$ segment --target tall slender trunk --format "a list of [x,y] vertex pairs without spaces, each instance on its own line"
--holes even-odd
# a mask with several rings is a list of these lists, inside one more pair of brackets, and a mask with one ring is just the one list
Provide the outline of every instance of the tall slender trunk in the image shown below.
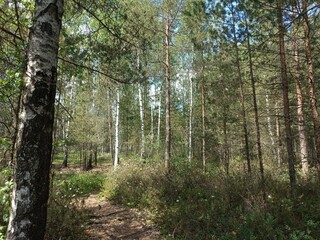
[[9,223],[6,239],[10,240],[17,239],[43,239],[45,232],[47,212],[47,203],[49,194],[50,171],[52,152],[52,137],[54,118],[54,107],[57,77],[57,69],[59,42],[59,35],[61,27],[63,8],[63,1],[59,0],[45,0],[41,1],[35,1],[35,7],[33,25],[30,30],[27,66],[24,81],[24,87],[21,100],[21,110],[19,114],[20,124],[17,138],[16,157],[16,162],[13,191]]
[[63,133],[64,145],[63,143],[64,158],[62,166],[66,168],[68,165],[68,157],[69,153],[68,144],[69,130],[70,122],[68,118],[67,122],[68,123],[64,125]]
[[202,161],[203,171],[206,172],[206,167],[207,169],[206,162],[206,134],[205,115],[205,81],[204,70],[205,72],[204,65],[204,60],[203,51],[202,49],[201,58],[202,58],[201,61],[202,66],[201,67],[201,103],[202,129]]
[[241,111],[243,124],[243,128],[245,144],[245,153],[247,164],[247,169],[248,173],[251,173],[251,162],[249,148],[248,132],[247,127],[247,123],[245,105],[244,90],[241,72],[240,60],[239,55],[238,45],[236,33],[235,21],[234,10],[232,12],[232,26],[233,34],[234,46],[236,57],[237,72],[237,76],[240,87],[241,107]]
[[161,85],[159,88],[159,95],[158,110],[158,118],[157,133],[157,146],[159,151],[160,145],[160,141],[161,125],[161,100],[162,102],[161,95],[162,97],[161,90]]
[[269,96],[267,93],[265,96],[266,107],[267,119],[267,127],[271,143],[272,149],[272,151],[276,157],[277,162],[278,162],[279,156],[277,153],[278,153],[278,150],[279,146],[275,144],[273,129],[271,121],[270,112]]
[[223,119],[223,155],[224,167],[227,175],[229,175],[229,156],[228,143],[227,126],[227,116],[226,107],[224,107],[223,116],[224,116]]
[[307,77],[308,81],[310,98],[312,113],[315,140],[316,150],[316,157],[317,155],[316,164],[319,176],[320,178],[320,130],[318,109],[317,104],[316,91],[314,81],[314,66],[311,48],[310,37],[310,32],[308,14],[308,9],[307,11],[308,4],[306,0],[302,0],[302,11],[303,15],[304,33],[304,39],[306,55],[307,65]]
[[283,15],[282,10],[281,1],[277,1],[277,17],[279,32],[279,50],[280,58],[281,78],[282,82],[283,102],[284,119],[286,136],[286,141],[288,157],[288,163],[291,191],[293,195],[296,183],[295,165],[294,167],[295,161],[295,157],[293,145],[293,139],[291,125],[289,97],[288,93],[289,89],[289,85],[287,73],[286,57],[285,50],[284,33],[285,31],[283,21]]
[[154,107],[155,103],[154,99],[154,95],[152,96],[150,96],[151,101],[150,108],[150,122],[151,120],[150,127],[150,138],[151,148],[151,152],[153,152],[154,135]]
[[248,28],[248,24],[246,21],[247,46],[249,58],[249,68],[251,84],[252,91],[253,97],[253,101],[255,117],[256,133],[256,140],[259,163],[261,181],[264,201],[266,201],[266,193],[265,184],[264,167],[263,158],[261,144],[261,136],[259,118],[258,108],[256,94],[255,81],[253,69],[252,53],[251,51],[250,36]]
[[189,128],[188,145],[188,159],[191,164],[192,160],[192,156],[193,154],[192,147],[192,118],[193,112],[192,114],[193,106],[193,84],[192,79],[190,75],[190,70],[188,70],[189,89],[190,98],[189,107]]
[[171,85],[170,64],[170,16],[169,12],[167,13],[166,14],[166,28],[165,32],[166,50],[166,129],[165,134],[166,132],[165,143],[165,167],[168,171],[170,169],[171,157],[171,111],[170,107],[171,103],[170,97],[171,99]]
[[113,121],[112,106],[112,102],[110,89],[109,88],[108,97],[108,101],[109,121],[108,125],[109,133],[109,146],[111,158],[111,161],[114,162],[114,157],[113,140]]
[[144,117],[144,108],[143,104],[142,93],[141,84],[139,84],[138,87],[139,106],[140,111],[141,133],[141,142],[140,155],[141,159],[144,159],[145,157],[145,134]]
[[115,144],[114,149],[115,147],[114,162],[114,169],[118,169],[117,168],[119,164],[119,127],[120,109],[120,88],[121,87],[117,86],[116,99],[116,105],[115,128]]
[[[300,79],[300,74],[301,68],[300,70],[299,53],[299,44],[297,36],[295,35],[292,42],[293,46],[294,56],[294,66],[295,64],[294,70],[295,86],[296,88],[297,104],[298,132],[299,134],[299,147],[300,159],[302,168],[302,172],[303,176],[307,176],[309,167],[308,165],[308,161],[307,140],[305,130],[305,124],[303,106],[303,100],[301,84]],[[297,15],[297,11],[296,7],[293,7],[293,19],[294,21]],[[294,27],[295,31],[294,32],[296,33],[298,29],[298,25],[295,21],[294,23]]]

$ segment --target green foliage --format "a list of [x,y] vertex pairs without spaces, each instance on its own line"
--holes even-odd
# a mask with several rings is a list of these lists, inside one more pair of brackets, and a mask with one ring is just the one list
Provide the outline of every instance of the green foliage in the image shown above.
[[9,213],[11,200],[11,196],[13,185],[13,181],[11,177],[11,169],[7,168],[4,168],[0,173],[0,224],[0,240],[5,239],[5,235],[9,218]]
[[101,187],[104,179],[103,175],[98,175],[94,173],[72,173],[70,174],[59,174],[54,181],[49,200],[48,216],[48,220],[46,234],[47,239],[83,239],[84,232],[83,231],[86,224],[88,214],[84,207],[84,197],[88,196],[90,193],[98,191]]
[[320,234],[319,226],[320,220],[317,209],[320,197],[315,183],[306,183],[299,187],[296,193],[300,196],[295,200],[291,200],[287,181],[283,181],[281,175],[279,179],[268,176],[267,186],[268,192],[268,199],[266,205],[263,200],[258,176],[253,175],[249,177],[237,172],[232,173],[228,176],[222,171],[218,170],[205,174],[186,164],[179,163],[179,166],[174,166],[169,175],[153,164],[136,164],[112,173],[106,181],[102,194],[114,202],[123,205],[148,209],[152,214],[153,221],[157,223],[164,234],[175,239],[242,239],[246,240],[263,239],[316,239]]

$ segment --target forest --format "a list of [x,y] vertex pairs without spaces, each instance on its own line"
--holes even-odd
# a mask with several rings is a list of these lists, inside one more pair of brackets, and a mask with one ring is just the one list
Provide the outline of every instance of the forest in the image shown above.
[[88,239],[139,239],[288,240],[320,240],[320,120],[318,106],[320,91],[320,2],[312,0],[59,0],[0,0],[0,240],[27,239],[33,240]]

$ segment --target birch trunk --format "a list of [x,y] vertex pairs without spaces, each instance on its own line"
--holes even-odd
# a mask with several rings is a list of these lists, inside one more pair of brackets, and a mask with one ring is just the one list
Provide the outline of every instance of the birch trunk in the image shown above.
[[[301,164],[302,168],[302,172],[303,176],[307,176],[309,167],[308,164],[307,137],[306,139],[305,126],[304,116],[303,105],[303,101],[302,90],[300,80],[300,73],[299,50],[299,43],[296,35],[293,37],[293,41],[294,61],[295,67],[294,74],[296,91],[297,103],[298,132],[299,136],[299,151]],[[295,19],[297,15],[297,11],[295,7],[294,6],[293,13],[293,20]],[[295,26],[295,32],[297,32],[298,24],[294,22]]]
[[290,108],[288,90],[289,92],[289,85],[287,73],[286,57],[285,50],[284,33],[285,31],[283,21],[283,15],[282,10],[281,1],[278,1],[277,6],[277,17],[279,33],[278,32],[279,42],[280,65],[281,71],[282,88],[283,96],[283,106],[285,127],[286,137],[286,141],[288,157],[288,164],[290,181],[291,191],[293,195],[296,183],[295,165],[294,167],[295,161],[295,157],[293,145],[293,141],[291,125]]
[[192,147],[192,118],[193,112],[192,114],[193,106],[193,84],[192,79],[190,75],[190,71],[188,71],[189,89],[190,96],[189,109],[189,130],[188,147],[188,159],[191,164],[192,160],[192,156],[193,154]]
[[161,90],[161,85],[159,88],[159,95],[158,110],[158,118],[157,133],[157,146],[159,150],[160,147],[160,141],[161,125],[161,99],[162,101],[161,95],[162,97]]
[[33,26],[30,30],[30,38],[26,71],[23,91],[21,101],[21,110],[19,116],[20,122],[17,140],[16,157],[16,164],[14,180],[14,185],[8,230],[7,235],[7,240],[20,239],[43,239],[45,232],[47,212],[47,202],[49,194],[49,182],[52,147],[52,136],[54,117],[54,105],[56,89],[59,36],[61,25],[63,9],[63,1],[59,0],[44,0],[42,1],[35,1],[35,8]]
[[203,50],[202,52],[202,58],[201,77],[201,104],[202,122],[202,159],[203,171],[206,172],[206,136],[205,115],[205,87],[204,66]]
[[171,86],[170,65],[170,14],[166,12],[166,29],[165,33],[166,45],[166,125],[165,136],[166,134],[165,141],[165,167],[168,171],[170,169],[171,153],[171,111],[170,107],[171,103],[170,97],[171,99]]
[[144,109],[142,95],[141,84],[139,84],[138,87],[139,106],[140,110],[140,114],[141,130],[141,144],[140,155],[141,159],[144,159],[146,154],[145,153],[145,134],[144,117]]
[[117,87],[116,100],[116,108],[115,125],[115,146],[114,163],[114,169],[118,169],[117,168],[119,164],[119,124],[120,106],[120,87]]
[[265,96],[266,107],[267,117],[267,127],[271,143],[272,149],[272,153],[273,151],[276,156],[277,162],[279,157],[277,153],[277,148],[279,148],[279,146],[276,146],[275,143],[273,129],[271,121],[270,112],[269,96],[267,93]]
[[112,106],[112,102],[110,90],[109,88],[108,99],[108,103],[109,119],[108,127],[109,131],[109,146],[111,158],[112,162],[114,162],[114,156],[113,139],[113,121]]

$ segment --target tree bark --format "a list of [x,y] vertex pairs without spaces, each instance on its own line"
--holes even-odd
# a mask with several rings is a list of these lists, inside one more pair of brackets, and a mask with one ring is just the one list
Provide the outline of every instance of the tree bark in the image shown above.
[[112,107],[112,103],[110,90],[109,88],[108,99],[108,104],[109,120],[108,124],[109,136],[109,146],[111,158],[111,161],[114,162],[114,158],[113,141],[113,120]]
[[247,21],[246,23],[246,24],[247,46],[249,58],[249,68],[251,84],[253,99],[254,111],[255,115],[256,135],[257,152],[258,152],[259,165],[261,181],[263,196],[264,201],[266,201],[265,178],[264,173],[264,165],[262,152],[261,141],[261,133],[260,128],[259,117],[257,101],[256,95],[255,80],[253,70],[253,65],[251,48],[249,31]]
[[161,102],[162,100],[161,95],[162,97],[161,90],[161,85],[159,88],[159,95],[158,110],[158,117],[157,132],[157,146],[159,151],[160,145],[160,141],[161,125]]
[[248,173],[251,173],[251,162],[249,148],[248,132],[247,127],[247,123],[245,105],[244,91],[242,78],[241,74],[241,70],[239,54],[237,38],[236,33],[235,23],[234,10],[232,10],[232,25],[233,33],[234,47],[236,56],[237,76],[240,87],[241,106],[241,110],[243,125],[243,131],[245,143],[245,153],[247,164],[247,169]]
[[192,77],[190,75],[190,71],[188,71],[189,89],[190,98],[189,107],[189,128],[188,145],[188,159],[191,164],[192,160],[193,154],[192,147],[192,122],[193,112],[192,114],[193,106],[193,86]]
[[[302,173],[304,177],[306,177],[308,173],[309,166],[308,165],[308,160],[307,141],[305,129],[305,125],[303,105],[303,100],[302,89],[300,79],[300,74],[301,68],[300,70],[299,53],[299,44],[297,36],[293,36],[293,42],[292,40],[294,55],[294,66],[295,64],[294,71],[295,85],[296,89],[297,105],[298,130],[299,138],[299,148],[300,158],[302,169]],[[297,15],[297,10],[295,6],[293,9],[293,19],[294,21]],[[297,31],[298,25],[295,21],[294,24],[295,34]]]
[[144,108],[143,104],[141,84],[139,84],[138,87],[139,106],[140,111],[141,135],[141,142],[140,155],[141,159],[144,159],[146,155],[145,152],[145,133],[144,116]]
[[165,134],[166,132],[165,143],[165,167],[168,171],[170,169],[171,155],[171,111],[170,107],[171,103],[170,97],[171,99],[171,86],[170,65],[170,16],[169,12],[167,13],[166,14],[166,29],[165,33],[166,47],[166,129]]
[[202,66],[201,67],[201,105],[202,129],[202,163],[203,171],[206,172],[206,134],[205,115],[205,85],[204,66],[204,61],[203,50],[202,48],[201,59],[202,57],[201,62]]
[[289,90],[289,85],[287,73],[286,57],[285,50],[284,34],[285,30],[284,28],[281,1],[277,1],[277,17],[279,33],[279,47],[280,61],[281,75],[282,85],[283,101],[284,121],[285,125],[286,141],[288,157],[289,176],[290,178],[291,193],[293,194],[295,189],[296,181],[296,176],[294,162],[295,164],[295,157],[293,145],[293,141],[291,125],[289,98],[288,92]]
[[306,55],[307,67],[307,77],[308,81],[310,98],[312,113],[315,140],[316,150],[316,157],[317,155],[316,164],[317,168],[319,177],[320,179],[320,129],[318,109],[317,104],[316,91],[314,81],[314,66],[311,48],[310,39],[310,34],[308,14],[307,9],[308,5],[306,0],[302,0],[302,11],[303,15],[304,33],[304,39]]
[[117,94],[116,92],[117,97],[116,102],[116,112],[115,121],[116,119],[115,126],[115,146],[114,163],[114,169],[118,169],[117,168],[119,164],[119,126],[120,108],[120,88],[118,85],[117,90]]
[[24,87],[21,100],[21,110],[19,115],[20,121],[17,143],[16,164],[14,180],[15,180],[11,207],[9,224],[7,234],[7,239],[43,239],[45,232],[47,212],[47,202],[49,194],[50,171],[52,148],[52,136],[54,116],[54,105],[56,89],[59,36],[61,25],[63,9],[63,0],[44,0],[42,1],[35,1],[35,9],[33,25],[30,31],[30,38],[27,64]]

